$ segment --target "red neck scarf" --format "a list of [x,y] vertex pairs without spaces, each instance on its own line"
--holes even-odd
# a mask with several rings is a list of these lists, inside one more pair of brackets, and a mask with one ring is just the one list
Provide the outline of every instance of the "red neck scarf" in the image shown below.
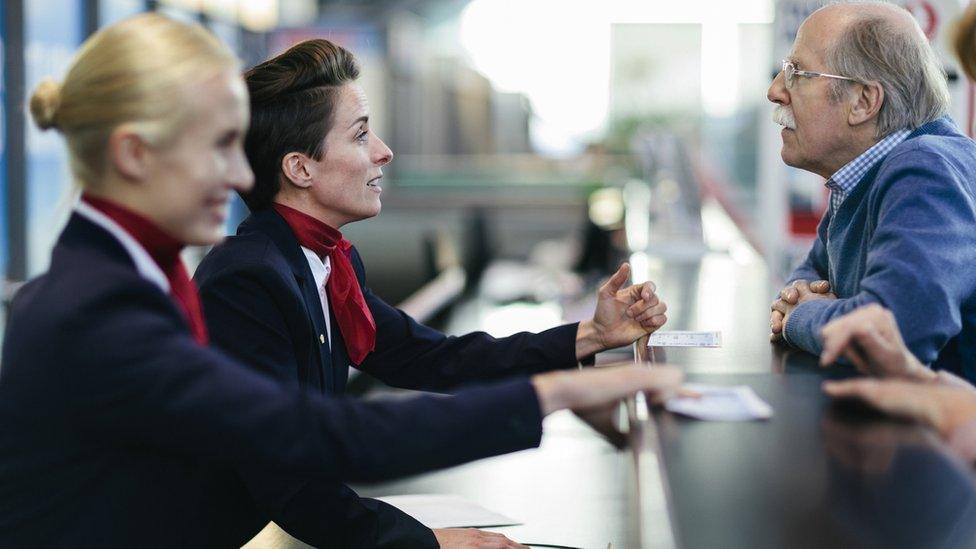
[[288,224],[302,246],[311,250],[321,258],[330,257],[332,270],[326,285],[331,306],[346,344],[347,351],[353,364],[358,365],[375,349],[376,335],[376,327],[374,319],[366,303],[351,262],[351,243],[343,238],[340,231],[302,212],[275,202],[272,207]]
[[186,318],[192,335],[201,346],[206,346],[208,342],[208,335],[197,290],[180,257],[180,253],[185,245],[164,232],[149,220],[130,210],[105,199],[83,193],[81,200],[108,217],[118,224],[143,247],[164,273],[170,285],[171,296],[176,302]]

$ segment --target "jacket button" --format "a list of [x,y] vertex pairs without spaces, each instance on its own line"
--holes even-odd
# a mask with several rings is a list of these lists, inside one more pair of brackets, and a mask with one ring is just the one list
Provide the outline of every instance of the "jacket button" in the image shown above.
[[323,334],[320,334],[319,339],[320,339],[320,343],[323,344],[325,343],[325,338]]

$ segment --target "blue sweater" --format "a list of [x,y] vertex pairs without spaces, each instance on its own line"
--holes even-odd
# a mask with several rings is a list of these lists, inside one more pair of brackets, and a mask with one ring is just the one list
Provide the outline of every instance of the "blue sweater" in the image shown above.
[[892,310],[908,348],[924,363],[938,369],[946,369],[976,382],[976,191],[976,142],[963,135],[947,116],[919,128],[868,171],[832,217],[828,211],[820,222],[817,238],[805,261],[790,275],[790,281],[828,279],[838,300],[815,300],[801,304],[791,314],[783,333],[787,342],[816,355],[822,351],[821,328],[830,321],[868,303],[878,303]]

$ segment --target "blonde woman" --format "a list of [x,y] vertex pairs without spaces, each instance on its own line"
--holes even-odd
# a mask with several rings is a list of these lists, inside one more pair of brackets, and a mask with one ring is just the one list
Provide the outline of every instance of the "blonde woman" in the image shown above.
[[[82,198],[54,248],[49,272],[25,285],[12,304],[0,371],[0,547],[88,546],[107,547],[235,546],[246,541],[287,507],[287,501],[248,490],[249,475],[277,474],[306,479],[304,491],[344,480],[370,481],[410,474],[538,445],[542,416],[561,408],[601,409],[640,389],[659,395],[679,381],[674,370],[624,367],[510,379],[467,389],[450,398],[421,398],[406,402],[363,403],[294,392],[209,348],[198,297],[178,254],[185,244],[210,244],[220,239],[229,193],[250,188],[253,178],[241,148],[248,118],[246,90],[234,56],[202,28],[152,14],[126,20],[96,33],[81,47],[62,84],[44,83],[31,98],[31,111],[39,127],[56,129],[65,137]],[[487,532],[479,543],[504,547],[516,544]],[[311,510],[285,527],[298,531],[316,516]],[[418,438],[410,430],[419,424],[433,436]]]

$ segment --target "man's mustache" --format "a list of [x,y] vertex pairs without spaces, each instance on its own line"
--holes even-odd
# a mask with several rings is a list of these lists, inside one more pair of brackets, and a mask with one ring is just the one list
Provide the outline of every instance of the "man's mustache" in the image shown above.
[[775,123],[793,130],[796,130],[796,121],[792,110],[790,107],[783,105],[777,105],[772,112],[772,118]]

